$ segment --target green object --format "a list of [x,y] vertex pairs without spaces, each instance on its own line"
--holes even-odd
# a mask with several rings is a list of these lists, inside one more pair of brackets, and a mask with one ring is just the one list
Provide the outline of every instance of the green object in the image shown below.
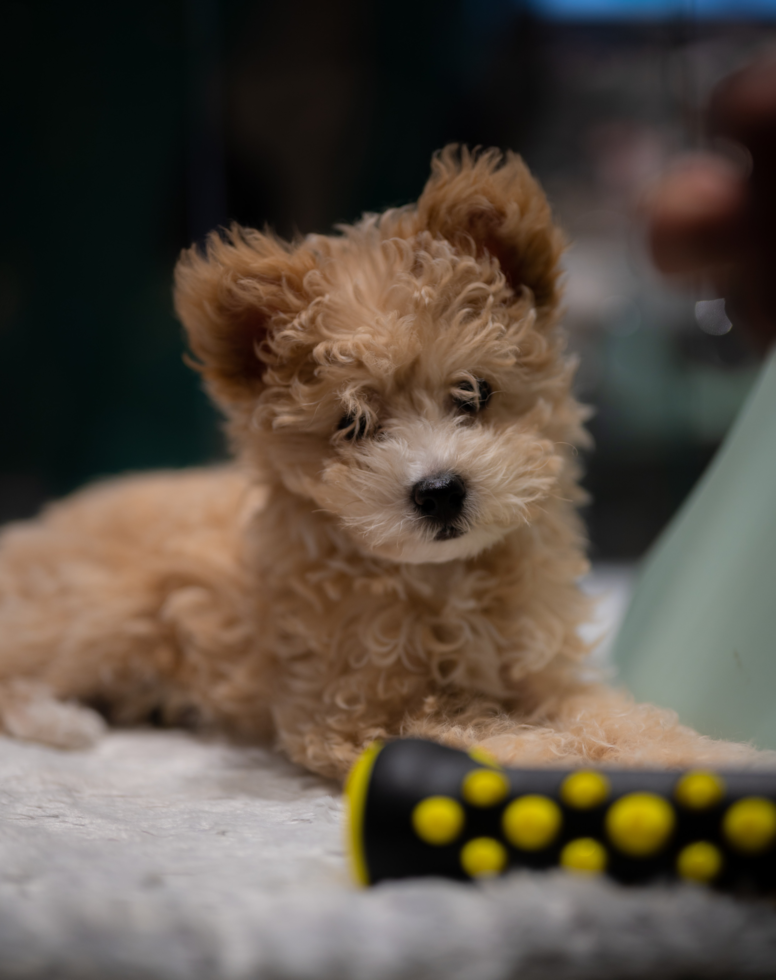
[[640,700],[675,709],[683,722],[710,736],[736,740],[751,740],[757,747],[776,749],[776,347],[720,451],[676,517],[648,557],[614,648],[619,680]]
[[550,870],[560,868],[575,875],[605,875],[624,883],[683,880],[736,891],[773,893],[776,882],[776,772],[532,768],[504,769],[479,749],[468,753],[420,739],[400,739],[384,745],[374,742],[357,761],[346,786],[348,844],[354,877],[363,885],[410,877],[433,876],[469,881],[502,875],[516,869]]

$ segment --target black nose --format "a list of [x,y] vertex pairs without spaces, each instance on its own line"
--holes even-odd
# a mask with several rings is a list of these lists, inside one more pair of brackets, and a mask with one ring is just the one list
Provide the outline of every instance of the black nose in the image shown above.
[[411,493],[412,500],[420,514],[441,525],[450,525],[461,515],[466,495],[466,487],[461,477],[455,474],[446,474],[422,480],[413,486]]

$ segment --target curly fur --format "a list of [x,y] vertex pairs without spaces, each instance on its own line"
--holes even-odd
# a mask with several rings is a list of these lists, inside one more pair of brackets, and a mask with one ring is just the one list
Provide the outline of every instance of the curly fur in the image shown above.
[[[147,719],[215,727],[247,739],[275,738],[293,759],[324,775],[342,777],[361,747],[374,738],[419,733],[458,745],[484,744],[506,762],[582,759],[656,764],[748,759],[751,749],[705,740],[656,707],[633,705],[625,696],[584,678],[579,626],[590,610],[576,583],[586,570],[575,447],[585,444],[584,411],[570,394],[573,369],[559,324],[559,258],[564,244],[542,193],[518,156],[446,148],[433,159],[431,178],[416,205],[366,217],[332,237],[311,236],[292,244],[238,226],[183,254],[176,272],[176,306],[206,386],[224,412],[236,462],[227,468],[126,478],[96,486],[50,508],[40,520],[6,530],[0,553],[0,718],[7,733],[66,745],[76,745],[100,733],[89,704],[120,724]],[[468,493],[454,533],[443,539],[411,503],[415,483],[449,471],[462,477]],[[477,379],[486,379],[493,395],[480,406]]]

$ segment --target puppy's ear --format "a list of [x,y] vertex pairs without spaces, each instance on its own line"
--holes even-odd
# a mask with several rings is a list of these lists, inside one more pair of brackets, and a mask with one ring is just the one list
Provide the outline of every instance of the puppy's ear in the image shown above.
[[303,279],[315,266],[315,260],[308,250],[292,247],[270,235],[233,225],[226,233],[210,233],[203,252],[195,246],[183,252],[175,270],[175,309],[187,332],[190,346],[197,360],[194,365],[203,375],[214,397],[222,403],[233,403],[258,394],[270,354],[268,347],[269,336],[274,329],[293,320],[309,303]]
[[520,157],[509,150],[505,155],[494,149],[477,152],[453,144],[436,153],[432,161],[432,174],[417,204],[417,216],[420,227],[465,249],[474,248],[477,253],[485,251],[497,258],[508,283],[517,294],[526,285],[532,292],[538,307],[552,307],[558,300],[559,259],[565,244],[563,235],[554,224],[546,197]]

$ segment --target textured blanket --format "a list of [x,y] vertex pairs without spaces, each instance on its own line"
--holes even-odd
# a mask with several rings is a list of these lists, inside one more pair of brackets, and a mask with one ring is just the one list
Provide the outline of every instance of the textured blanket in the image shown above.
[[0,738],[0,977],[99,980],[134,978],[209,980],[400,980],[505,980],[509,978],[627,978],[776,977],[776,910],[769,902],[736,900],[695,887],[625,889],[600,881],[576,880],[562,874],[519,874],[480,886],[428,880],[357,890],[348,879],[342,841],[340,798],[336,787],[301,771],[270,751],[236,748],[175,732],[113,732],[89,752],[64,753]]

